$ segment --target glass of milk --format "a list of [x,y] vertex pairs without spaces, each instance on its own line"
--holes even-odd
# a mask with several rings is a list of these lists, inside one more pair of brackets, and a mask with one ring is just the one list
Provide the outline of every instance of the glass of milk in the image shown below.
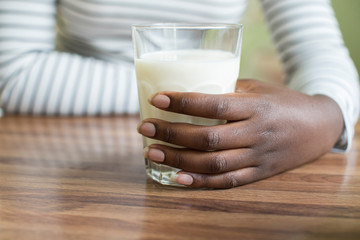
[[[156,118],[172,122],[183,122],[198,125],[211,125],[224,124],[224,121],[196,117],[168,112],[158,109],[149,104],[148,99],[155,93],[162,91],[196,92],[212,94],[220,94],[234,92],[239,70],[242,34],[243,26],[239,24],[194,24],[172,23],[160,23],[156,24],[132,25],[132,35],[135,54],[134,58],[136,70],[140,107],[140,114],[141,120],[149,118]],[[179,186],[175,181],[176,173],[180,170],[145,159],[146,171],[149,177],[162,184],[167,185]],[[157,143],[171,145],[163,142],[143,137],[144,147]],[[170,145],[176,148],[181,146]]]

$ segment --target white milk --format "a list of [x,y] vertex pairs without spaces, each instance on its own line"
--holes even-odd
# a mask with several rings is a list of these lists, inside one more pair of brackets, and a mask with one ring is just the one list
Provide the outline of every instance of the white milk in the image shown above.
[[[157,118],[173,122],[183,122],[201,125],[212,125],[224,123],[220,120],[208,119],[167,112],[156,108],[148,103],[148,99],[154,94],[161,91],[198,92],[212,94],[217,94],[234,92],[239,70],[240,61],[239,57],[235,58],[231,53],[217,50],[181,50],[177,51],[164,51],[145,54],[139,59],[135,60],[136,71],[138,86],[141,119],[152,118]],[[143,137],[145,147],[153,143],[160,142]],[[169,167],[167,170],[160,169],[157,171],[172,171]],[[168,177],[171,178],[171,174],[175,173],[179,170],[175,169]],[[154,164],[150,162],[146,164]]]
[[215,50],[183,50],[179,51],[167,51],[144,54],[141,59],[136,60],[136,70],[142,119],[150,118],[159,118],[173,122],[185,122],[204,125],[207,124],[217,124],[217,121],[201,118],[195,118],[183,115],[165,112],[154,107],[148,103],[148,99],[154,94],[160,91],[200,92],[203,93],[217,94],[234,92],[236,82],[239,70],[239,58],[234,58],[232,53]]

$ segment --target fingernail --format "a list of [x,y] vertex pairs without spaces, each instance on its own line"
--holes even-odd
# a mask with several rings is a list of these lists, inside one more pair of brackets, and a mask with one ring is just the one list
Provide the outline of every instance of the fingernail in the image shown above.
[[178,176],[176,178],[176,182],[180,184],[188,186],[192,184],[193,182],[193,177],[187,174],[178,174]]
[[151,98],[150,103],[156,107],[161,108],[168,108],[170,105],[170,98],[168,96],[160,94],[159,94],[155,95],[155,96]]
[[140,126],[138,128],[138,132],[143,135],[147,137],[154,137],[156,132],[156,128],[155,128],[154,124],[147,122],[140,124]]
[[147,146],[144,150],[144,157],[152,161],[157,162],[163,162],[165,160],[165,156],[164,152],[158,149],[152,148],[148,148]]

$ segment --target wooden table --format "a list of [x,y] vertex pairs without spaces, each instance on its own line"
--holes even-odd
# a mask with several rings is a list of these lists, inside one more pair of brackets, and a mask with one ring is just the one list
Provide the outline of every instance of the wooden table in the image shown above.
[[255,183],[229,190],[193,190],[182,188],[164,187],[154,183],[145,176],[141,138],[135,131],[138,120],[136,116],[114,118],[65,118],[13,117],[9,116],[0,119],[0,239],[52,239],[207,239],[317,239],[334,239],[339,240],[360,239],[360,125],[358,125],[355,139],[352,150],[345,155],[331,153],[309,164],[283,174]]

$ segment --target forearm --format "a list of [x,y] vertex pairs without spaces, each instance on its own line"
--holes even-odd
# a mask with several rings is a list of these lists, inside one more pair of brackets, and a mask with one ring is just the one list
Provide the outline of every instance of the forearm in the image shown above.
[[126,62],[112,63],[74,54],[60,53],[55,50],[55,44],[56,0],[50,0],[46,1],[20,0],[15,2],[11,1],[0,2],[0,29],[1,33],[0,44],[0,107],[8,113],[60,115],[85,115],[131,113],[137,112],[137,95],[135,78],[132,66]]
[[302,3],[290,1],[269,1],[263,0],[262,2],[266,18],[270,28],[277,49],[283,63],[286,74],[286,81],[289,88],[310,95],[324,95],[329,97],[336,102],[342,113],[344,121],[344,132],[333,150],[336,151],[344,151],[350,148],[354,131],[353,128],[358,118],[359,110],[359,88],[358,75],[352,61],[344,44],[334,13],[328,0],[308,1]]
[[134,113],[138,111],[136,82],[132,66],[123,64],[117,64],[109,63],[91,58],[87,58],[72,54],[53,52],[44,52],[26,56],[29,60],[27,67],[22,69],[20,63],[17,71],[13,71],[18,74],[16,74],[6,81],[2,88],[2,106],[7,114],[8,113],[55,115],[106,115],[111,114]]

